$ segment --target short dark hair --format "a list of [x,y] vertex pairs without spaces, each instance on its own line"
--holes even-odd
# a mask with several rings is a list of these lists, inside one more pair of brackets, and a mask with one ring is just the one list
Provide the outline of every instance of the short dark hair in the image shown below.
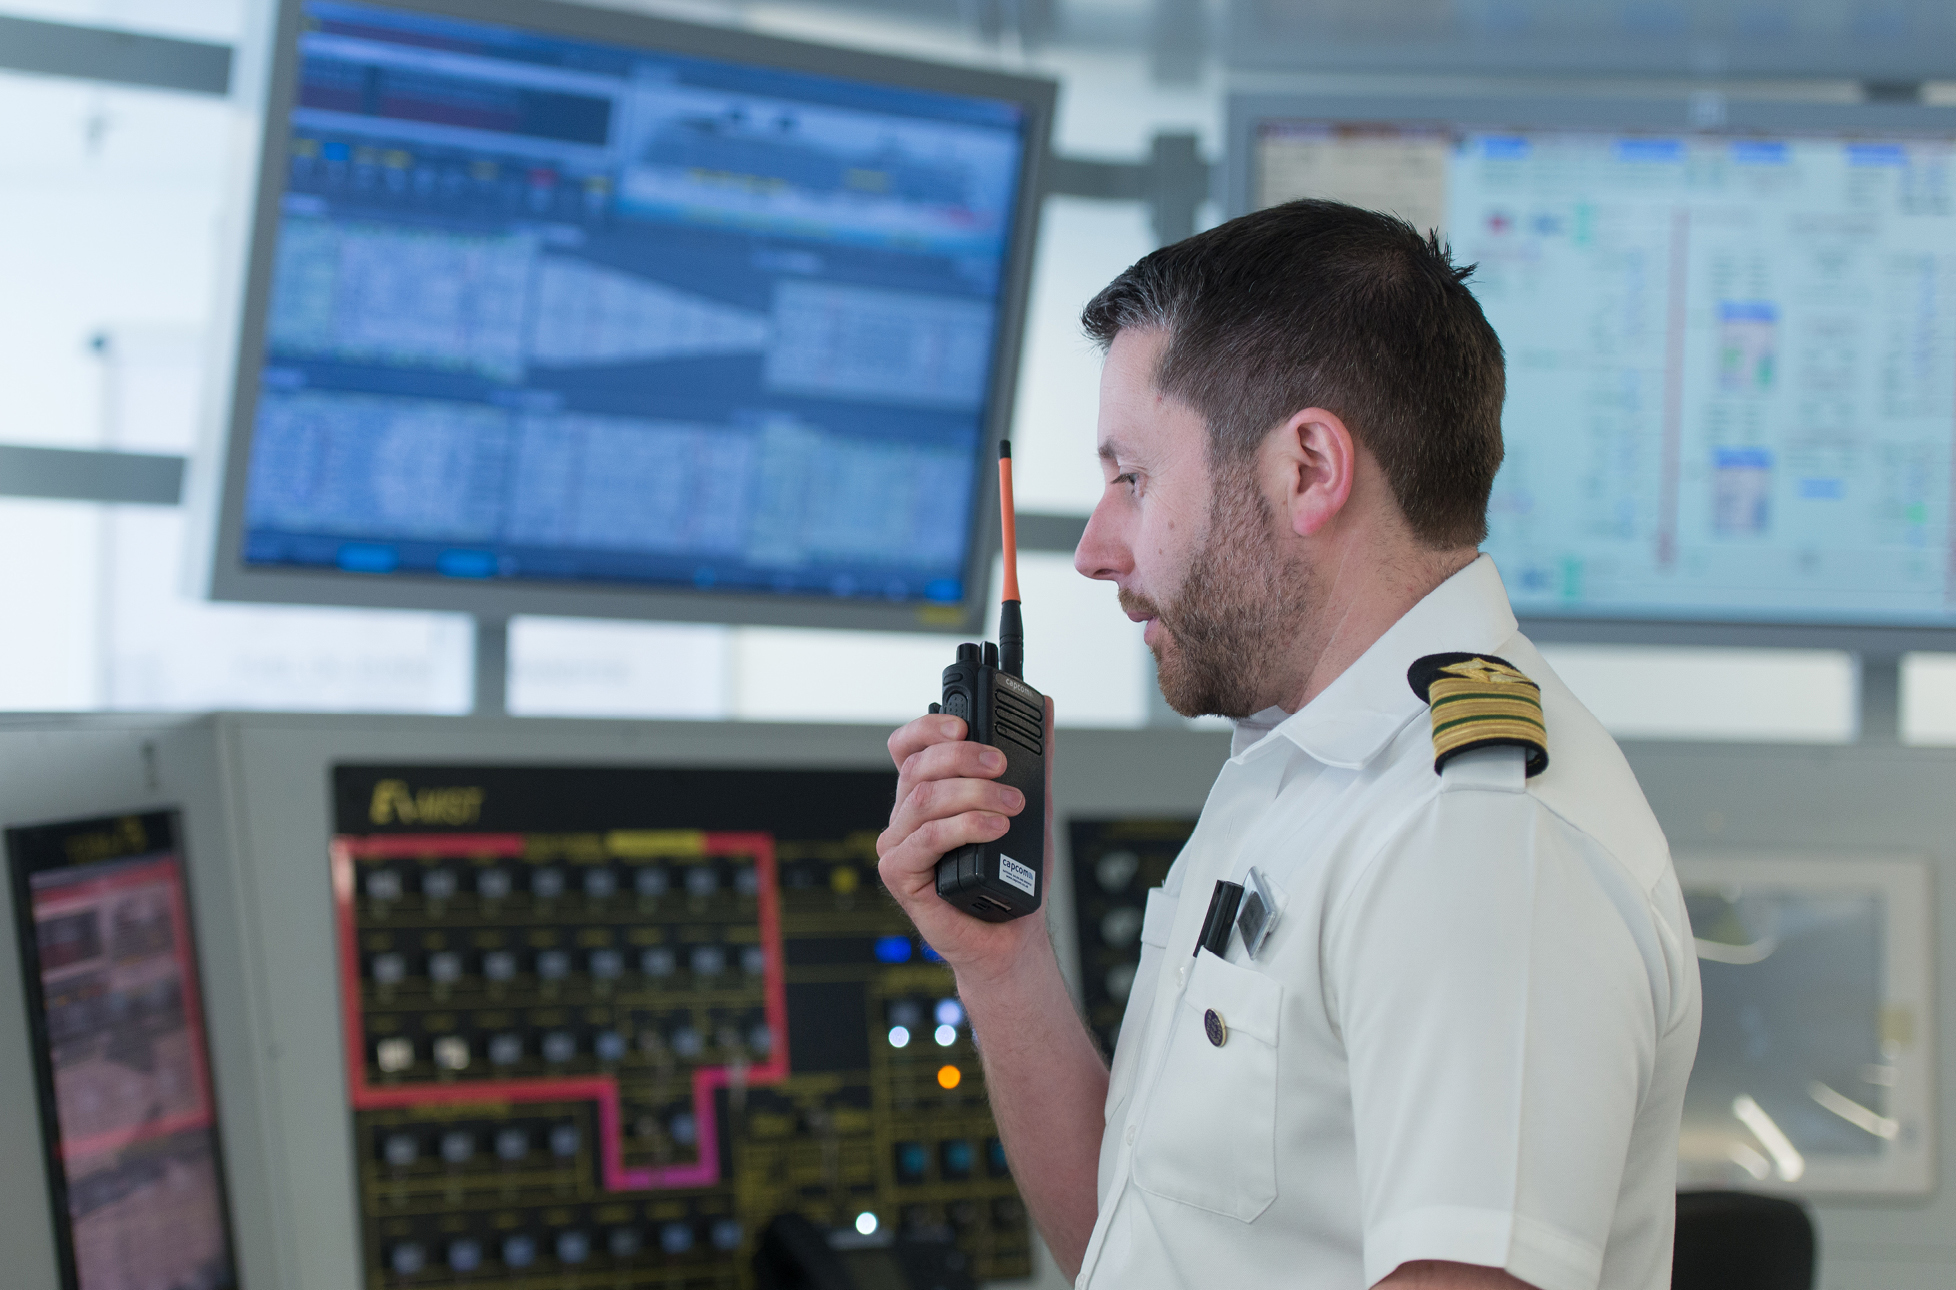
[[1147,255],[1116,278],[1082,311],[1084,329],[1105,349],[1124,328],[1163,329],[1169,338],[1154,378],[1159,392],[1180,398],[1207,419],[1211,465],[1224,468],[1247,459],[1279,424],[1298,411],[1315,405],[1336,413],[1380,464],[1417,539],[1435,549],[1477,544],[1485,539],[1488,497],[1503,454],[1500,419],[1505,390],[1503,349],[1465,282],[1474,267],[1455,268],[1448,248],[1396,217],[1325,200],[1298,200],[1247,215]]

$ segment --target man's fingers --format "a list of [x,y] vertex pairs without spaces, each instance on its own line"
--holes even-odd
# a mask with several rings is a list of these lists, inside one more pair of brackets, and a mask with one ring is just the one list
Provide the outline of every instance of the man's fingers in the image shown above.
[[910,783],[932,779],[959,778],[993,778],[1004,771],[1007,757],[1000,750],[987,744],[961,740],[934,744],[919,750],[899,765],[900,778]]
[[900,768],[916,753],[934,744],[964,739],[966,731],[965,722],[959,717],[934,714],[915,719],[893,732],[888,741],[888,748],[894,764]]
[[879,839],[879,851],[887,840],[893,842],[878,864],[886,886],[896,890],[910,890],[920,877],[933,881],[936,862],[945,854],[967,844],[994,840],[1006,832],[1011,822],[1005,815],[975,809],[954,816],[930,819],[907,833],[900,833],[894,826]]
[[985,779],[959,779],[925,779],[917,783],[894,810],[885,837],[890,848],[933,822],[973,812],[988,812],[1003,816],[1015,815],[1024,808],[1025,800],[1020,790]]
[[960,740],[934,744],[915,752],[900,766],[899,780],[893,817],[905,807],[911,794],[918,785],[931,781],[953,779],[990,779],[1002,773],[1006,764],[1005,754],[989,745]]

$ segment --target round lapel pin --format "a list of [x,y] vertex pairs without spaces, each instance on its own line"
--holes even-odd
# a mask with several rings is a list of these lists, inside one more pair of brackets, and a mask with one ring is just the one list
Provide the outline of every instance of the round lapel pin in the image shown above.
[[1220,1047],[1226,1043],[1228,1036],[1227,1026],[1220,1014],[1213,1009],[1205,1010],[1203,1018],[1204,1027],[1207,1038],[1213,1046]]

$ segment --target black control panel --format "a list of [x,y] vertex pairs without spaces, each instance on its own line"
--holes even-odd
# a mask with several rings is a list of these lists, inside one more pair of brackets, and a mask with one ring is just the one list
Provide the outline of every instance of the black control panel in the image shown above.
[[1193,818],[1073,820],[1069,827],[1081,976],[1088,1023],[1110,1054],[1117,1037],[1140,956],[1140,941],[1148,890],[1161,885],[1197,823]]
[[347,766],[336,771],[337,828],[332,863],[367,1288],[492,1284],[517,1290],[749,1287],[758,1236],[779,1213],[800,1213],[823,1228],[946,1239],[980,1280],[1030,1274],[1029,1226],[986,1103],[983,1076],[950,976],[876,881],[874,838],[887,817],[894,776],[879,773],[676,769]]

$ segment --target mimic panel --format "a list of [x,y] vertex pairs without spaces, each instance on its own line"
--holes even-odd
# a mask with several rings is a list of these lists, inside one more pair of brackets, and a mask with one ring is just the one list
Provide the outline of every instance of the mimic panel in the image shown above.
[[1074,819],[1070,824],[1074,903],[1080,960],[1082,992],[1088,1023],[1110,1055],[1114,1048],[1139,961],[1147,892],[1163,883],[1171,866],[1195,828],[1194,818]]
[[982,1075],[950,977],[876,881],[874,839],[890,802],[891,776],[880,773],[473,767],[338,767],[332,867],[365,1279],[368,1288],[493,1282],[516,1289],[748,1286],[753,1243],[773,1215],[794,1209],[825,1225],[950,1229],[979,1279],[1029,1274],[1029,1229],[986,1103]]

